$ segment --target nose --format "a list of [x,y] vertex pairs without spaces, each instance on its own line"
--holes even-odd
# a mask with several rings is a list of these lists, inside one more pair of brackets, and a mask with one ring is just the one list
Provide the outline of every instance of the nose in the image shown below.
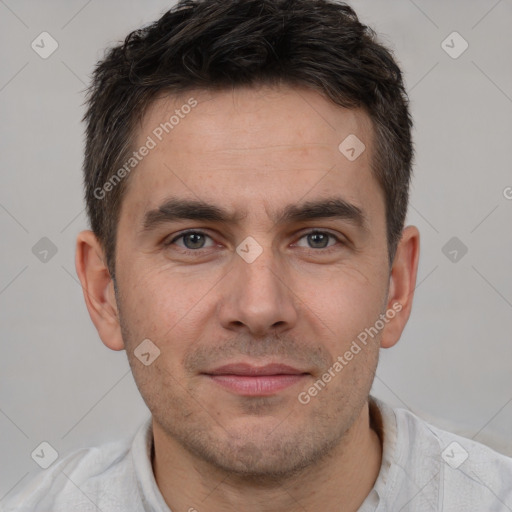
[[256,260],[250,263],[246,261],[236,253],[234,255],[233,268],[222,281],[223,289],[221,294],[222,298],[218,311],[221,323],[224,329],[246,331],[255,337],[268,335],[270,331],[283,332],[292,328],[297,321],[298,316],[297,305],[298,299],[293,290],[293,285],[290,281],[289,274],[276,259],[272,250],[266,247]]

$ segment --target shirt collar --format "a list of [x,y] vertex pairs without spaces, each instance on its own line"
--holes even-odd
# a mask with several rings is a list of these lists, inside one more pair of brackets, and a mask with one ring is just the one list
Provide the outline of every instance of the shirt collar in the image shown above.
[[139,490],[140,497],[145,511],[150,512],[158,511],[165,512],[171,512],[164,499],[157,485],[153,471],[152,462],[153,441],[152,418],[150,415],[140,427],[135,436],[132,445],[132,460]]
[[[360,511],[375,510],[379,503],[384,497],[393,460],[396,459],[397,441],[397,423],[393,409],[380,400],[370,395],[369,402],[370,425],[376,432],[380,439],[382,448],[382,461],[377,479],[372,490],[361,506]],[[146,512],[157,510],[164,512],[172,512],[167,505],[156,483],[152,465],[152,452],[154,448],[152,425],[152,416],[146,419],[137,432],[132,443],[132,460],[137,479],[141,499]]]

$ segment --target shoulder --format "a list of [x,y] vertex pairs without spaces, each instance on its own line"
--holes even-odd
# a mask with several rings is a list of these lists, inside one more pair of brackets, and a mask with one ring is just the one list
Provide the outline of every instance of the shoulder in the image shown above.
[[398,444],[401,448],[399,455],[402,464],[407,465],[407,459],[417,466],[411,472],[428,466],[438,483],[439,503],[443,505],[444,510],[454,510],[454,504],[461,510],[473,510],[477,507],[499,507],[512,507],[512,458],[497,452],[489,447],[475,441],[444,430],[434,426],[405,409],[394,409],[397,425]]
[[[41,511],[64,512],[71,510],[82,512],[102,510],[116,511],[126,510],[126,504],[135,504],[139,499],[137,481],[133,467],[131,448],[132,438],[108,443],[99,446],[81,449],[73,452],[47,469],[40,472],[26,485],[2,506],[2,512],[37,512]],[[147,421],[139,428],[138,436],[147,426]]]

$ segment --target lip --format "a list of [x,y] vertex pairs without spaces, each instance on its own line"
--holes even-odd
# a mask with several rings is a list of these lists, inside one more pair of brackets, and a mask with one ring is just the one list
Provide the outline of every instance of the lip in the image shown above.
[[296,375],[306,373],[308,373],[304,371],[284,364],[274,363],[261,366],[257,366],[246,363],[234,363],[230,364],[224,365],[206,373],[210,375],[231,375],[254,376],[288,375]]
[[255,366],[245,363],[236,363],[222,366],[215,369],[204,374],[214,382],[226,389],[237,394],[245,396],[270,396],[302,381],[309,373],[299,369],[283,364],[268,364],[264,366]]

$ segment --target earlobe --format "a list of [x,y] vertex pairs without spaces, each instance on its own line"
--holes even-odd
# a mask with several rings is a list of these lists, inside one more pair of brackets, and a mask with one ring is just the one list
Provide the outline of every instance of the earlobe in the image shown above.
[[391,270],[387,306],[387,310],[396,312],[392,319],[386,326],[382,334],[381,343],[381,348],[389,348],[393,346],[398,342],[408,320],[411,312],[414,293],[416,284],[417,272],[419,260],[420,238],[418,229],[414,226],[408,226],[403,230],[402,237],[398,246]]
[[102,246],[93,232],[86,230],[78,234],[75,260],[76,270],[81,283],[87,308],[94,324],[103,343],[112,350],[123,350],[125,347],[122,339],[115,294],[112,280],[106,264]]

